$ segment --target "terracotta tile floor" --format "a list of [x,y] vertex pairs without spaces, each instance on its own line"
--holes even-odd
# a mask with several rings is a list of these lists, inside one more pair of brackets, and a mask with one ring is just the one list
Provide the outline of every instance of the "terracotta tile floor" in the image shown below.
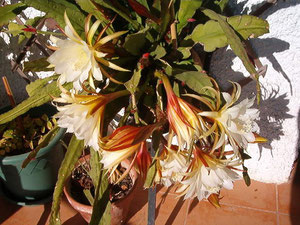
[[[262,183],[253,181],[250,187],[246,187],[242,180],[235,183],[235,187],[233,191],[223,190],[220,195],[224,196],[221,202],[222,207],[218,210],[212,206],[206,201],[189,200],[185,201],[174,193],[174,188],[169,189],[157,187],[156,210],[156,225],[236,225],[300,225],[300,166],[295,170],[293,178],[290,182],[279,185]],[[22,207],[13,205],[0,197],[0,224],[5,225],[42,225],[47,224],[50,211],[50,204],[38,206],[30,206]],[[147,225],[147,193],[140,184],[135,194],[134,202],[131,206],[128,217],[127,225]],[[86,224],[79,214],[74,211],[64,199],[61,205],[61,214],[63,225],[84,225]]]

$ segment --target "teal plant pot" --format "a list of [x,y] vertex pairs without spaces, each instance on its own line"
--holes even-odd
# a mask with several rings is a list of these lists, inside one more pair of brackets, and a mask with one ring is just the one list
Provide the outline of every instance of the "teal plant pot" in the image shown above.
[[[34,160],[33,160],[24,168],[21,167],[23,162],[30,153],[25,153],[20,155],[10,156],[0,156],[0,175],[2,183],[2,187],[4,194],[16,202],[23,202],[30,201],[35,202],[49,197],[53,192],[57,178],[58,171],[64,155],[62,147],[59,141],[63,136],[65,132],[65,129],[60,129],[55,137],[50,141],[48,145],[40,150]],[[44,105],[33,110],[33,112],[29,112],[31,116],[40,116],[37,114],[48,113],[53,110],[54,107],[50,105]]]

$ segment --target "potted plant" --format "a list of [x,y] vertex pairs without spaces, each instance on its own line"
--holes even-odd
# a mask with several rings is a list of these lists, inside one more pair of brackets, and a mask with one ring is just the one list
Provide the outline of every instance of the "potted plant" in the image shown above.
[[[63,152],[59,142],[65,131],[57,126],[55,118],[48,118],[57,111],[54,106],[46,104],[32,109],[25,114],[20,116],[15,119],[0,125],[0,172],[2,192],[9,200],[19,204],[33,204],[42,203],[51,199],[57,177],[59,167],[63,157]],[[1,113],[3,116],[10,107],[2,108]],[[6,79],[2,79],[5,81],[5,87],[9,87]],[[12,96],[10,101],[15,105]],[[10,92],[10,88],[7,88],[8,92]]]
[[[89,0],[72,2],[63,0],[52,2],[26,0],[15,8],[30,6],[45,12],[56,20],[65,38],[61,39],[53,34],[49,48],[54,52],[47,58],[27,63],[31,68],[43,61],[46,69],[52,68],[56,74],[51,84],[45,83],[40,89],[55,97],[42,99],[39,103],[52,100],[59,110],[56,115],[58,125],[73,134],[60,169],[54,195],[50,220],[50,224],[59,224],[59,205],[64,186],[84,148],[91,147],[92,170],[97,178],[92,180],[95,186],[95,197],[90,224],[109,223],[110,207],[108,192],[108,179],[99,181],[103,171],[111,177],[117,172],[117,168],[124,159],[130,159],[130,167],[113,182],[118,183],[124,179],[131,169],[135,169],[144,180],[144,186],[148,188],[159,184],[170,185],[175,183],[178,187],[177,191],[185,198],[208,199],[214,206],[219,207],[219,195],[221,188],[231,189],[235,180],[241,178],[236,171],[241,171],[247,184],[251,183],[243,160],[250,158],[246,153],[248,143],[267,141],[256,133],[255,119],[260,115],[258,109],[253,109],[254,99],[246,99],[237,104],[242,88],[238,82],[232,82],[232,93],[223,92],[214,78],[208,73],[203,56],[219,48],[229,45],[235,54],[241,59],[250,75],[257,84],[257,104],[260,99],[259,73],[256,69],[243,43],[246,39],[257,37],[268,32],[268,22],[251,15],[229,17],[224,15],[224,9],[228,1],[198,1],[146,0],[111,1]],[[20,29],[20,33],[24,31],[38,34],[43,32],[33,27]],[[116,125],[111,134],[106,134],[110,124]],[[37,96],[31,96],[26,101],[33,102]],[[30,103],[22,106],[30,109]],[[151,149],[147,144],[148,140],[151,144]]]
[[[64,188],[64,193],[72,207],[78,211],[89,224],[91,219],[94,199],[95,190],[92,178],[90,160],[90,155],[85,155],[80,158],[73,171],[71,176],[67,180],[66,184]],[[131,170],[127,176],[124,180],[117,184],[109,184],[110,197],[109,199],[111,203],[111,224],[114,225],[125,224],[128,211],[132,200],[134,196],[133,192],[136,186],[137,178],[137,174],[135,170]],[[121,162],[119,171],[124,171],[129,168],[130,164],[129,159]],[[104,174],[102,174],[104,180],[109,178]]]

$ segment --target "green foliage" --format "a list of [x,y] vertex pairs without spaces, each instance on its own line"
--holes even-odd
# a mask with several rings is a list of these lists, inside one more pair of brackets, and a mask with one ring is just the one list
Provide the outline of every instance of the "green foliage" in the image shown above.
[[111,2],[107,0],[94,0],[94,2],[102,6],[103,7],[110,9],[115,12],[124,19],[128,22],[137,30],[142,29],[142,25],[140,24],[135,20],[131,19],[130,15],[128,15],[128,13],[123,11],[120,9],[111,4]]
[[[105,17],[91,0],[76,0],[76,2],[80,7],[85,12],[93,14],[97,19],[101,21],[101,23],[103,26],[104,28],[109,22],[109,20]],[[111,26],[107,29],[107,33],[109,34],[112,34],[113,32],[113,30]]]
[[144,32],[139,32],[137,33],[131,34],[126,36],[124,46],[123,44],[124,49],[133,55],[137,55],[136,56],[141,54],[147,43],[148,42],[146,38],[146,33]]
[[175,75],[175,78],[183,82],[190,88],[199,94],[203,94],[211,96],[213,95],[204,87],[212,87],[212,84],[209,77],[208,78],[207,74],[197,71],[186,71]]
[[91,151],[91,155],[90,162],[91,168],[90,175],[93,181],[93,182],[95,189],[95,194],[93,208],[93,213],[91,218],[90,225],[103,225],[110,224],[110,213],[111,205],[109,199],[109,185],[108,178],[106,172],[103,168],[103,166],[100,162],[100,157],[98,152],[92,149]]
[[6,31],[10,33],[14,36],[16,36],[20,34],[21,33],[23,33],[25,36],[26,37],[28,38],[33,34],[29,32],[24,32],[22,29],[26,28],[26,26],[17,24],[15,23],[9,23],[8,26],[8,31]]
[[[161,17],[160,34],[160,38],[162,38],[164,36],[168,29],[171,22],[173,22],[174,18],[175,18],[174,11],[174,2],[169,0],[164,0],[166,1],[161,1]],[[171,5],[170,3],[171,1]]]
[[132,78],[124,84],[128,91],[130,91],[131,94],[134,94],[135,93],[138,86],[139,82],[141,78],[141,69],[136,69],[133,74]]
[[84,146],[84,142],[83,140],[79,140],[73,135],[72,137],[66,153],[63,161],[59,170],[58,177],[58,178],[54,192],[50,218],[49,224],[52,225],[61,225],[60,216],[60,203],[63,190],[66,180],[71,174],[72,171],[83,150]]
[[244,47],[242,42],[235,32],[227,22],[218,14],[211,10],[207,9],[203,10],[204,14],[214,20],[217,20],[222,29],[226,36],[229,44],[234,53],[241,59],[245,67],[252,77],[256,79],[257,87],[257,101],[259,104],[260,100],[260,86],[258,81],[259,77],[259,75],[255,69],[254,65],[251,62]]
[[[55,137],[59,130],[59,128],[56,124],[45,136],[43,136],[40,138],[38,146],[32,150],[25,160],[24,160],[22,164],[22,168],[25,168],[30,162],[30,161],[34,159],[39,151],[43,148],[47,146],[51,140]],[[46,127],[45,125],[44,127]]]
[[64,17],[64,12],[66,11],[69,18],[74,28],[79,34],[80,36],[84,31],[84,26],[85,16],[83,12],[74,4],[69,1],[65,0],[54,0],[50,1],[40,0],[23,0],[23,2],[27,5],[35,8],[46,13],[47,14],[46,16],[54,19],[59,23],[62,28],[64,28],[65,24]]
[[251,181],[250,177],[248,173],[248,168],[243,165],[243,178],[246,185],[249,186],[251,185]]
[[[57,132],[56,120],[54,119],[50,120],[46,114],[45,114],[40,117],[34,118],[28,114],[25,116],[19,117],[14,120],[2,125],[0,131],[0,155],[17,155],[25,153],[30,152],[26,165],[31,161],[39,150],[44,147],[48,145],[49,141],[54,137]],[[47,126],[47,124],[51,124],[51,127]],[[55,127],[55,129],[51,128]]]
[[153,160],[148,170],[144,184],[144,188],[148,188],[153,187],[155,179],[155,177],[157,173],[157,158],[159,154],[160,150],[160,147],[159,147],[162,135],[162,131],[160,131],[158,130],[153,132],[153,137],[152,139],[153,143],[152,148],[153,146],[153,153],[151,153],[151,154],[155,153],[155,155],[153,158]]
[[163,57],[167,54],[166,49],[160,45],[157,45],[154,51],[152,51],[150,55],[153,57],[155,58],[153,59],[159,59]]
[[195,13],[197,9],[199,9],[202,5],[203,0],[181,0],[180,2],[180,6],[178,12],[178,19],[177,30],[179,34],[183,28],[188,24],[188,19],[192,18]]
[[15,4],[7,5],[0,7],[0,27],[6,24],[11,20],[12,20],[23,10],[27,8],[27,6],[25,4],[21,3],[17,3]]
[[[204,51],[211,52],[218,48],[224,47],[230,43],[232,43],[232,38],[228,37],[228,33],[225,32],[222,27],[224,27],[218,21],[214,20],[209,20],[204,24],[200,24],[196,27],[191,35],[192,40],[201,43],[204,47]],[[226,22],[219,16],[225,23],[229,24],[228,27],[230,27],[244,39],[252,38],[257,37],[269,32],[268,28],[269,28],[268,22],[262,19],[253,16],[247,15],[241,16],[235,16],[227,18]],[[208,13],[208,10],[204,11]]]
[[[28,98],[9,111],[5,113],[0,115],[0,124],[3,124],[8,122],[25,113],[32,108],[37,107],[46,103],[52,100],[53,97],[57,97],[59,96],[61,92],[58,86],[56,81],[49,84],[45,85],[45,87],[38,92]],[[69,88],[72,87],[70,83],[65,87]]]
[[59,75],[55,75],[42,79],[38,79],[30,83],[26,86],[26,90],[29,96],[32,96],[38,93],[40,93],[40,90],[47,85],[50,81],[55,80],[59,77]]
[[41,58],[36,60],[25,62],[24,63],[24,70],[22,71],[26,72],[33,71],[33,72],[46,71],[52,71],[55,69],[49,67],[50,63],[47,60],[47,58]]

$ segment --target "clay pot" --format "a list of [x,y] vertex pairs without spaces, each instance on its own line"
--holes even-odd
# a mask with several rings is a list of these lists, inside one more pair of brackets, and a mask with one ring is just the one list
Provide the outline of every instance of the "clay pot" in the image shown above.
[[[133,183],[132,189],[130,191],[128,195],[123,198],[116,201],[111,204],[111,225],[116,225],[125,224],[127,217],[128,212],[130,207],[129,207],[133,198],[133,194],[134,190],[136,187],[137,179],[137,175],[136,171],[132,169],[129,173]],[[71,195],[70,189],[71,187],[71,178],[69,177],[64,188],[64,192],[68,200],[72,207],[80,213],[85,220],[89,223],[91,219],[92,211],[92,206],[83,204],[74,199]],[[126,160],[121,162],[121,166],[127,169],[128,168],[130,164],[129,160]],[[84,160],[82,157],[79,161]],[[86,156],[86,160],[90,158]]]

